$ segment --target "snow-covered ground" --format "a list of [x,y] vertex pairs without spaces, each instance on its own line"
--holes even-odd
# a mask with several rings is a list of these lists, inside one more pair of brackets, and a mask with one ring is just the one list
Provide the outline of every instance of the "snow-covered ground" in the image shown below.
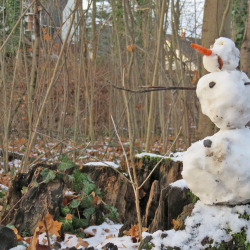
[[[244,228],[246,232],[246,242],[250,242],[250,225],[249,221],[239,217],[245,213],[250,217],[250,205],[245,205],[232,207],[222,206],[213,206],[205,205],[199,200],[195,205],[191,216],[186,219],[185,223],[186,227],[185,230],[176,231],[174,230],[162,231],[158,231],[152,234],[153,240],[150,241],[156,246],[151,249],[154,250],[159,250],[162,243],[165,246],[178,247],[182,250],[199,250],[207,248],[210,244],[216,247],[223,241],[227,242],[231,240],[233,234],[241,232],[242,228]],[[209,240],[213,239],[213,243],[207,244],[202,245],[201,243],[207,236]],[[144,231],[143,238],[151,234]],[[168,237],[161,237],[163,233]]]

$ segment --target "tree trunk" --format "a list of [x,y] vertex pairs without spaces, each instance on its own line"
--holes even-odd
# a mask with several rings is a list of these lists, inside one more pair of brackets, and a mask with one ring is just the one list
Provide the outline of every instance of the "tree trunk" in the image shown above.
[[[163,0],[162,2],[162,6],[161,13],[159,29],[158,36],[157,52],[156,53],[155,65],[153,77],[152,86],[155,86],[158,78],[158,63],[160,55],[161,39],[162,35],[163,25],[165,13],[166,0]],[[150,100],[150,107],[149,114],[147,131],[146,142],[145,151],[148,152],[149,152],[151,144],[152,136],[153,119],[155,110],[155,103],[156,93],[152,92],[151,91]]]
[[[210,0],[205,0],[204,12],[202,32],[202,46],[209,48],[215,41],[219,36],[231,38],[231,13],[232,1],[228,0],[222,0],[218,1]],[[199,112],[199,121],[197,135],[197,139],[201,139],[207,136],[213,135],[215,132],[215,126],[207,116],[203,115],[200,107]],[[202,65],[202,76],[208,73]]]
[[245,72],[248,76],[249,78],[250,74],[250,4],[248,4],[248,13],[247,22],[245,26],[245,31],[241,48],[240,53],[241,51],[240,69]]

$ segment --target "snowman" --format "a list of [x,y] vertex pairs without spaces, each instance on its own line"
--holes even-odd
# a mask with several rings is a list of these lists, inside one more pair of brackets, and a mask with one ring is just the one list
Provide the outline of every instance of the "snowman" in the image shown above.
[[250,129],[245,127],[246,123],[250,120],[250,86],[244,84],[250,81],[246,74],[240,71],[236,70],[239,62],[240,53],[233,41],[227,38],[221,37],[215,41],[214,45],[209,49],[193,44],[191,46],[204,54],[203,61],[204,66],[210,73],[204,76],[199,80],[196,91],[202,108],[202,112],[210,118],[220,130],[219,132],[193,144],[184,154],[183,159],[183,170],[182,174],[192,192],[205,204],[209,205],[216,204],[225,204],[232,205],[250,203]]

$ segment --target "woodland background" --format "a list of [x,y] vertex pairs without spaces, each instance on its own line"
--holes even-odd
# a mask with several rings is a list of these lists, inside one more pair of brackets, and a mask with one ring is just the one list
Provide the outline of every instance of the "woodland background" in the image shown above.
[[[14,0],[0,0],[0,117],[1,144],[4,170],[9,172],[9,151],[17,151],[21,144],[24,155],[22,162],[22,172],[27,169],[30,155],[35,152],[39,156],[35,145],[39,144],[46,149],[45,143],[65,141],[75,149],[88,145],[89,150],[105,144],[105,139],[110,143],[99,158],[118,157],[120,151],[114,152],[112,148],[119,146],[111,119],[112,114],[120,136],[127,147],[126,149],[130,156],[143,151],[165,153],[182,127],[179,138],[172,151],[184,150],[199,139],[216,132],[217,128],[201,112],[199,103],[194,90],[199,78],[206,73],[202,65],[202,56],[190,48],[190,43],[201,44],[208,48],[220,36],[232,38],[241,52],[240,68],[250,76],[250,27],[249,2],[245,0],[156,0],[110,0],[106,1],[88,0],[75,0],[70,6],[67,0],[34,1]],[[183,87],[191,90],[163,90],[168,87]],[[76,150],[72,156],[74,160],[79,156],[80,152]],[[64,152],[67,146],[61,143],[60,152]]]

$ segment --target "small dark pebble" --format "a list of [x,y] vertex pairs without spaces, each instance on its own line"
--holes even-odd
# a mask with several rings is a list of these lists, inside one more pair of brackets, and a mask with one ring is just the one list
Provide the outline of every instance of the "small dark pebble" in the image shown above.
[[59,242],[55,242],[52,246],[52,249],[57,250],[61,249],[61,244]]
[[209,85],[210,88],[212,88],[217,84],[214,82],[210,82]]
[[105,250],[118,250],[118,247],[112,243],[108,243],[102,248]]
[[162,233],[161,236],[162,239],[167,237],[169,235],[166,233]]
[[204,139],[203,143],[205,147],[209,147],[210,148],[212,144],[212,141],[209,139],[205,140]]

